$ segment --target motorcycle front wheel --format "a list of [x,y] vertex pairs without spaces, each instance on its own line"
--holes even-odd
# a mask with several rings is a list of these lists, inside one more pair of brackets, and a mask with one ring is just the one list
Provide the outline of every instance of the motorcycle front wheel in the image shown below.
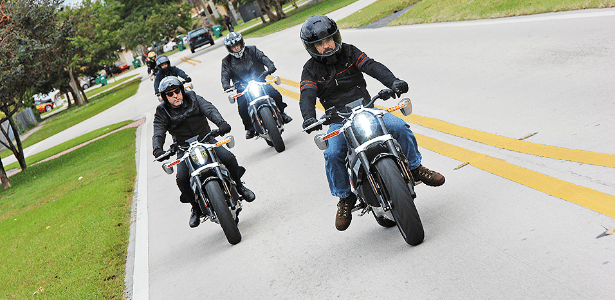
[[205,183],[205,189],[214,211],[218,219],[226,237],[229,243],[234,245],[240,242],[242,238],[240,232],[234,219],[226,202],[224,193],[223,193],[218,181],[213,180]]
[[379,176],[384,186],[386,199],[390,202],[391,211],[400,232],[405,241],[409,244],[415,246],[423,242],[424,238],[424,230],[417,209],[416,209],[410,188],[402,176],[401,172],[393,159],[386,157],[376,162],[375,166]]
[[285,150],[285,145],[280,132],[277,127],[277,124],[273,116],[272,112],[269,108],[265,107],[260,110],[260,116],[262,120],[263,125],[268,132],[268,134],[271,139],[273,146],[278,153]]

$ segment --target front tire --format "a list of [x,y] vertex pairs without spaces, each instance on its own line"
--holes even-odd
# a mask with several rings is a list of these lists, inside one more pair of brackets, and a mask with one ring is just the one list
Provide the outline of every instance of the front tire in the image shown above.
[[389,202],[391,206],[391,211],[404,240],[409,244],[415,246],[423,242],[424,238],[424,230],[409,187],[407,183],[404,179],[397,165],[392,158],[387,157],[376,162],[375,166],[384,188],[385,192],[385,197]]
[[205,186],[206,193],[211,203],[213,209],[217,217],[229,243],[235,245],[241,241],[241,234],[225,200],[225,196],[222,191],[218,181],[213,180],[206,183]]
[[272,114],[272,111],[268,108],[262,108],[259,112],[265,128],[268,132],[268,134],[275,149],[278,153],[285,150],[285,145],[280,132],[277,127],[277,124]]

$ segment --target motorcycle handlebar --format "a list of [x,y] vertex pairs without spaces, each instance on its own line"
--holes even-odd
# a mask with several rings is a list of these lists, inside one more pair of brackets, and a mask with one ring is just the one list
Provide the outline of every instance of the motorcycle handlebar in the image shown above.
[[[189,148],[189,146],[180,146],[176,143],[172,143],[166,152],[159,156],[155,158],[155,161],[159,161],[160,162],[164,161],[168,159],[173,155],[177,153],[177,151],[181,149],[185,150]],[[199,142],[202,142],[206,140],[211,137],[221,136],[220,130],[218,129],[213,129],[201,139],[200,138]]]

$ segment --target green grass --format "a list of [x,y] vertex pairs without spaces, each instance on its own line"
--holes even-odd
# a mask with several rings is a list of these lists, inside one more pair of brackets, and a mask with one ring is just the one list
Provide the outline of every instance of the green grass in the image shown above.
[[283,30],[303,23],[309,16],[320,14],[323,15],[348,5],[358,0],[328,0],[315,5],[308,5],[291,10],[286,13],[288,18],[272,23],[261,24],[246,30],[241,34],[245,37],[258,37],[263,36]]
[[595,8],[615,7],[615,0],[544,0],[540,1],[530,0],[487,0],[483,1],[467,0],[425,0],[420,3],[392,22],[390,25],[402,25],[422,23],[444,22],[496,18],[543,13],[561,11]]
[[[26,157],[26,163],[28,166],[38,162],[76,146],[86,142],[103,135],[128,124],[132,123],[134,121],[130,120],[122,122],[103,127],[80,136],[56,146],[30,156]],[[5,166],[5,170],[10,170],[14,168],[19,168],[19,162],[15,162]]]
[[389,15],[397,11],[401,10],[414,4],[420,2],[420,0],[379,0],[347,17],[337,22],[337,23],[340,28],[358,28],[376,21]]
[[[0,249],[0,299],[22,299],[40,297],[47,299],[98,299],[121,298],[124,288],[125,267],[129,234],[131,206],[136,171],[135,164],[135,127],[118,132],[53,160],[33,166],[11,177],[12,188],[0,191],[0,236],[3,245]],[[37,296],[32,295],[41,287],[45,290]]]
[[114,78],[107,78],[108,84],[106,84],[108,85],[91,88],[85,91],[85,93],[89,100],[90,97],[97,94],[114,88],[120,85],[129,80],[135,79],[134,78],[139,75],[132,75],[127,77],[126,77],[119,80],[115,80]]
[[[132,80],[114,89],[107,90],[89,99],[89,103],[82,106],[74,106],[55,115],[47,119],[42,128],[34,132],[22,141],[24,149],[60,132],[96,115],[134,95],[138,89],[141,80],[140,77]],[[1,158],[11,156],[13,153],[7,150],[0,153]],[[116,83],[119,84],[121,80]]]

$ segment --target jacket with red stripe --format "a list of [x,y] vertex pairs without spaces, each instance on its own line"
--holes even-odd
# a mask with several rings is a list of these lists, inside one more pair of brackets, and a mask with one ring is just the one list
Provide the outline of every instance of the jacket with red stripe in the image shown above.
[[303,67],[300,88],[300,107],[303,119],[316,118],[315,106],[317,97],[325,109],[335,106],[339,110],[347,104],[361,98],[368,100],[371,98],[366,88],[366,82],[363,75],[365,73],[376,79],[390,89],[396,78],[386,66],[370,58],[355,46],[350,44],[342,43],[339,55],[335,64],[325,64],[312,57]]

